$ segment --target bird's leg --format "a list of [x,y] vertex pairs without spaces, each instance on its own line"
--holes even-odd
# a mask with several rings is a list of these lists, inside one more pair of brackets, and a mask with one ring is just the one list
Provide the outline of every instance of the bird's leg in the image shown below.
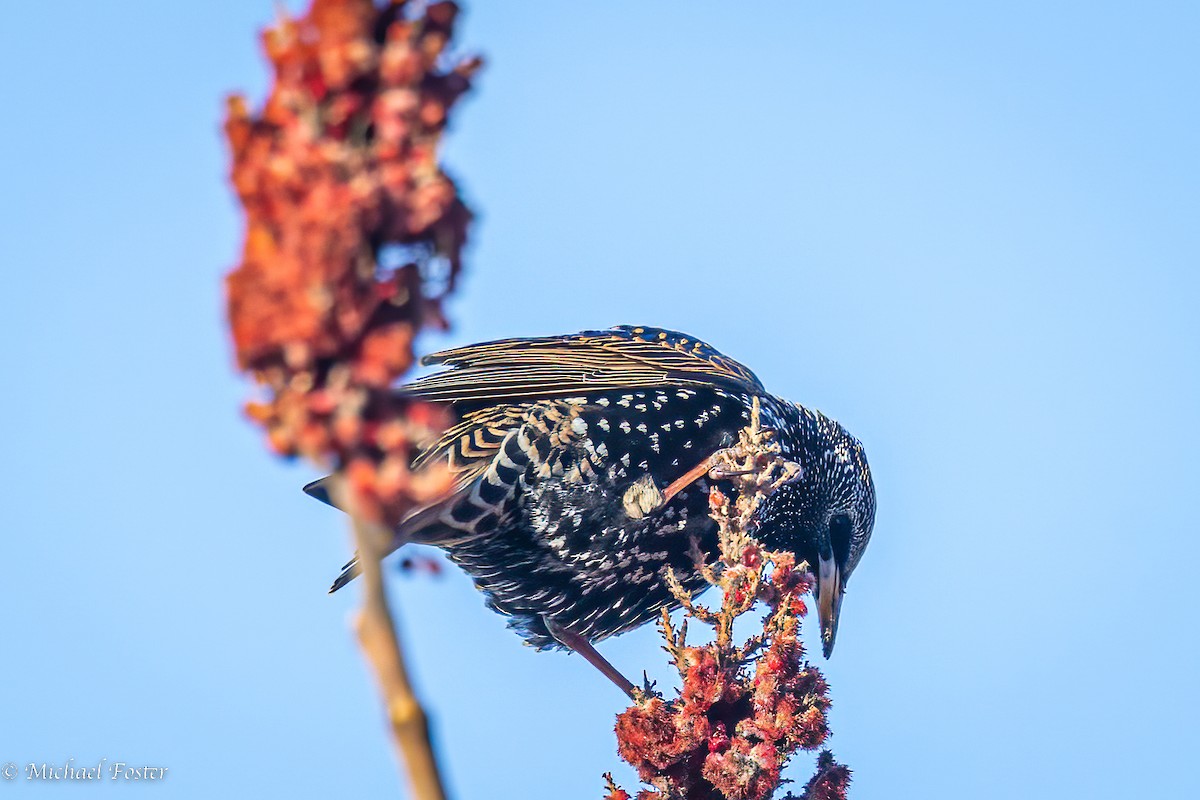
[[663,492],[663,504],[665,504],[690,485],[708,473],[712,465],[713,458],[711,457],[706,459],[670,484]]
[[668,486],[662,493],[663,497],[662,504],[664,505],[693,483],[711,472],[714,479],[725,479],[738,475],[748,474],[755,470],[742,470],[732,471],[727,468],[718,469],[734,451],[733,447],[717,451],[702,461]]
[[606,659],[596,650],[586,638],[562,626],[543,615],[542,619],[551,635],[561,644],[580,655],[610,680],[632,700],[637,700],[634,685],[627,679]]

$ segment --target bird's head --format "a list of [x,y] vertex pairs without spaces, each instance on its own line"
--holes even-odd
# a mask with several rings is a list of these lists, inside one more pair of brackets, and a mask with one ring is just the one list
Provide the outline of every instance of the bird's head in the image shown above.
[[817,580],[815,589],[824,655],[829,658],[834,646],[842,599],[848,579],[858,563],[871,537],[876,509],[875,489],[862,445],[838,423],[818,413],[801,408],[801,424],[794,429],[782,431],[781,442],[785,456],[801,465],[803,472],[797,480],[781,487],[767,499],[760,513],[759,536],[769,548],[789,550],[808,563]]

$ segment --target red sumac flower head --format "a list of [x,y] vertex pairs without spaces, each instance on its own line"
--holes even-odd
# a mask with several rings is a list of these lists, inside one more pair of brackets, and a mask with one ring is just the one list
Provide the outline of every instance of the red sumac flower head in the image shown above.
[[[751,535],[758,507],[765,496],[795,475],[795,469],[779,460],[777,449],[759,427],[756,410],[737,448],[728,449],[722,471],[734,477],[736,493],[727,494],[713,487],[709,496],[710,513],[717,524],[720,556],[715,563],[697,565],[702,575],[720,591],[720,607],[701,606],[671,573],[666,583],[689,620],[713,627],[715,641],[699,646],[686,644],[686,627],[676,628],[665,611],[661,621],[666,646],[680,678],[679,695],[670,701],[648,691],[619,716],[616,729],[620,754],[653,789],[642,793],[650,797],[689,798],[693,800],[766,800],[779,788],[784,767],[797,752],[816,750],[827,738],[828,687],[819,671],[806,661],[799,626],[808,609],[801,597],[812,589],[813,578],[791,553],[766,551]],[[804,797],[842,800],[850,773],[824,753]],[[768,610],[760,631],[741,644],[733,638],[734,620],[756,608]]]

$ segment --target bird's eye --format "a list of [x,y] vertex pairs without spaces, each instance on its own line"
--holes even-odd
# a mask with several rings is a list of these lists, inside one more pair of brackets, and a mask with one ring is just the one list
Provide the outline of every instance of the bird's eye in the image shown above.
[[834,552],[835,560],[839,565],[844,565],[848,562],[852,529],[852,525],[848,515],[838,514],[833,516],[830,522],[830,530],[831,542]]

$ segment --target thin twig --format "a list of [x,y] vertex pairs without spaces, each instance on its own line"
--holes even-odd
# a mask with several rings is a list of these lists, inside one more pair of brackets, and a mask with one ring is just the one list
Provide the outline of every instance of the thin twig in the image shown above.
[[[412,687],[404,660],[402,647],[390,608],[382,575],[381,560],[392,535],[384,527],[352,513],[351,520],[361,573],[360,582],[363,593],[363,606],[356,616],[354,625],[365,659],[373,669],[389,720],[394,743],[401,759],[406,765],[414,796],[419,800],[445,800],[446,794],[432,744],[428,718]],[[344,481],[339,481],[347,510],[357,507],[351,492],[345,491]]]

